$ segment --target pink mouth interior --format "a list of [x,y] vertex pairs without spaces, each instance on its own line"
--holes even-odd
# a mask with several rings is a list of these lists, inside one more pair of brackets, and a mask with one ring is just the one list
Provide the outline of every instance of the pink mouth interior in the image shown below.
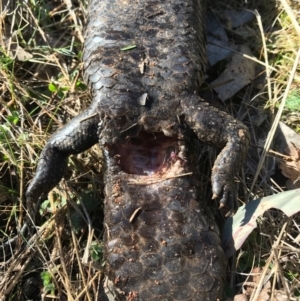
[[162,132],[148,133],[144,131],[141,131],[138,136],[128,139],[127,142],[119,145],[114,145],[115,158],[124,172],[131,174],[142,175],[147,176],[166,172],[174,160],[172,156],[177,152],[178,142],[176,138],[166,137]]

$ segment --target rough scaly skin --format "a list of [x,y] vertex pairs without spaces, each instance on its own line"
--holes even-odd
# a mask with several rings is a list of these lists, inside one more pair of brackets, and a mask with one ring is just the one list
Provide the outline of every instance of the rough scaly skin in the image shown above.
[[[187,128],[192,129],[201,141],[222,148],[213,168],[212,185],[214,195],[219,197],[224,204],[234,189],[233,175],[237,174],[247,151],[249,140],[247,128],[241,123],[225,113],[211,107],[197,96],[197,92],[202,81],[205,66],[204,1],[196,0],[117,0],[92,0],[89,5],[89,20],[86,31],[83,60],[86,80],[91,89],[93,101],[90,107],[53,135],[44,148],[39,161],[36,174],[26,193],[28,200],[34,202],[42,193],[46,193],[58,183],[64,174],[68,156],[82,152],[98,142],[104,151],[105,171],[105,217],[106,233],[104,239],[107,264],[107,274],[119,289],[120,299],[141,300],[200,300],[214,301],[222,296],[226,260],[220,245],[219,233],[213,217],[201,199],[201,191],[189,153],[187,139]],[[135,44],[133,49],[124,51],[120,49]]]

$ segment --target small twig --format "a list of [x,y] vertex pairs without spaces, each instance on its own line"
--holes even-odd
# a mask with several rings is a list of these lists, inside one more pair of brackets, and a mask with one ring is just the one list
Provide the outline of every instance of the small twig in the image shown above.
[[[244,53],[242,53],[233,49],[232,48],[217,44],[210,41],[209,44],[211,44],[225,50],[228,50],[234,53],[244,57],[257,63],[265,67],[267,67],[266,63],[261,61],[255,57]],[[268,65],[268,68],[273,71],[278,72],[278,71],[275,67]]]
[[285,242],[282,242],[287,245],[288,245],[288,247],[282,246],[277,246],[276,248],[283,251],[287,252],[291,252],[300,253],[300,249],[298,248],[294,248],[296,247],[291,246]]
[[68,0],[64,0],[65,5],[66,5],[70,15],[73,20],[75,27],[75,32],[76,32],[79,39],[82,44],[84,41],[84,39],[80,29],[79,28],[77,20],[76,15],[73,8],[72,1]]
[[17,274],[16,274],[6,290],[5,290],[4,294],[7,295],[11,292],[12,289],[16,287],[16,284],[21,277],[22,277],[25,270],[28,265],[32,259],[36,252],[32,250],[29,250],[30,254],[23,253],[25,254],[22,254],[28,256],[26,260],[22,265],[21,269],[18,270]]
[[192,172],[188,172],[190,173],[186,173],[174,176],[168,177],[162,179],[154,180],[150,180],[141,182],[135,181],[130,181],[129,180],[128,185],[149,185],[162,182],[170,179],[182,177],[187,176],[193,174]]
[[[83,257],[80,261],[80,256],[77,244],[76,235],[75,237],[74,231],[71,231],[76,257],[83,283],[85,288],[88,288],[89,286],[87,283],[88,280],[85,275],[82,264],[87,264],[88,260],[89,252],[92,240],[94,234],[94,230],[92,229],[91,233],[90,231],[89,233],[86,247],[84,253]],[[89,300],[92,300],[92,298],[89,291],[87,289],[87,296]],[[71,220],[69,211],[68,210],[69,220]],[[79,298],[77,297],[75,300],[76,300]]]
[[[290,293],[286,282],[283,273],[282,268],[279,261],[279,258],[281,254],[282,250],[279,249],[279,250],[276,249],[278,248],[273,248],[274,256],[275,261],[277,269],[277,273],[278,273],[281,280],[282,285],[285,291],[286,295],[288,299],[289,301],[290,299]],[[273,300],[275,289],[276,281],[276,277],[274,277],[273,282],[273,287],[271,293],[271,300]],[[278,252],[278,251],[279,251],[279,255]]]
[[64,224],[63,216],[56,214],[55,213],[55,218],[54,220],[56,240],[57,241],[60,258],[60,261],[65,277],[63,277],[63,274],[60,275],[66,291],[68,300],[73,301],[74,299],[72,295],[73,289],[72,290],[72,285],[68,276],[67,278],[68,272],[67,265],[65,261],[64,251],[61,240],[61,234],[63,230],[63,222]]
[[104,225],[106,229],[107,237],[107,241],[111,240],[110,239],[110,232],[109,227],[107,223],[104,223]]
[[165,185],[164,186],[164,187],[172,189],[178,189],[178,187],[177,186]]
[[271,72],[269,66],[270,66],[268,60],[268,54],[265,36],[264,35],[264,31],[262,23],[261,17],[257,10],[254,11],[257,20],[261,35],[261,39],[263,44],[264,55],[266,71],[267,84],[268,88],[268,92],[269,100],[273,99],[272,98],[271,79]]
[[92,118],[97,115],[99,114],[97,113],[93,113],[95,114],[92,114],[88,116],[81,119],[80,120],[79,122],[81,123],[87,120]]
[[294,162],[299,161],[299,158],[297,158],[294,156],[288,156],[278,152],[271,150],[269,150],[269,153],[274,155],[276,157],[280,157],[286,161]]
[[127,131],[137,125],[137,123],[134,123],[134,124],[130,126],[122,131],[120,131],[120,135],[121,134]]
[[48,44],[46,45],[49,45],[49,43],[45,33],[39,25],[39,24],[33,13],[30,8],[28,4],[24,1],[23,4],[25,5],[33,23],[34,23],[34,26],[33,26],[40,34],[44,42]]
[[98,277],[99,277],[100,274],[101,276],[101,272],[99,271],[98,270],[92,279],[90,279],[89,283],[86,284],[88,285],[85,285],[83,290],[79,293],[74,301],[76,301],[80,300],[80,299],[86,291],[87,293],[88,291],[88,290],[90,287],[92,282]]
[[130,218],[129,221],[131,224],[132,222],[138,213],[139,212],[141,211],[142,207],[138,207],[133,213]]
[[274,248],[278,248],[277,247],[285,231],[287,224],[288,223],[285,223],[282,228],[280,233],[275,243],[273,244],[271,253],[267,261],[266,262],[262,273],[258,284],[257,285],[256,290],[253,290],[250,300],[250,301],[254,301],[258,300],[258,297],[261,291],[263,286],[265,283],[265,277],[272,261],[274,257]]

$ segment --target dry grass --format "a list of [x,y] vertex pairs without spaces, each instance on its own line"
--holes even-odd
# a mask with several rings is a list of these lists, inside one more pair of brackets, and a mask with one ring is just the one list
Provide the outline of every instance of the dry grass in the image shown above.
[[[0,93],[1,97],[0,118],[0,216],[1,244],[14,236],[21,230],[26,215],[25,190],[34,173],[38,157],[45,142],[54,131],[88,105],[90,100],[88,90],[81,78],[81,55],[86,3],[82,0],[74,1],[62,0],[52,1],[42,1],[14,5],[9,2],[2,3],[0,49]],[[101,154],[96,147],[87,152],[70,158],[68,173],[63,181],[42,204],[34,235],[24,237],[25,243],[21,243],[22,238],[10,245],[3,245],[0,252],[0,300],[41,300],[99,300],[99,285],[101,277],[102,253],[101,237],[102,229],[101,219],[102,211],[101,202],[103,185],[97,176],[101,171]],[[236,107],[251,130],[253,143],[243,175],[246,193],[251,199],[272,194],[282,189],[282,182],[275,183],[276,159],[267,156],[267,150],[272,147],[273,130],[281,116],[295,128],[299,130],[300,106],[299,86],[300,70],[299,65],[292,75],[292,69],[300,48],[299,13],[299,1],[290,6],[284,0],[276,1],[252,1],[251,8],[257,8],[260,14],[254,22],[244,28],[249,35],[247,40],[256,58],[265,66],[258,69],[262,76],[257,78],[254,84],[240,92],[228,105],[228,110],[233,111]],[[246,279],[253,267],[260,267],[271,282],[271,290],[280,289],[293,300],[299,295],[300,282],[299,241],[300,223],[298,217],[287,218],[280,212],[274,210],[267,213],[259,221],[259,228],[249,238],[242,249],[230,263],[227,290],[236,293]],[[214,7],[217,12],[225,9],[240,8],[241,1],[229,0]],[[263,121],[258,127],[255,121],[261,117]],[[269,75],[266,81],[260,81],[265,74]],[[258,147],[265,145],[265,152]],[[241,99],[245,109],[241,111]]]

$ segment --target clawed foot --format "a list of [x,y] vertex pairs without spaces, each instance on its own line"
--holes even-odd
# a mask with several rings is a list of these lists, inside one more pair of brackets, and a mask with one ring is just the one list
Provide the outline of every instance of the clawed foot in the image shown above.
[[235,187],[234,178],[233,174],[222,173],[218,173],[214,174],[213,172],[212,181],[212,191],[213,193],[212,200],[220,198],[219,203],[220,203],[219,207],[220,209],[225,208],[228,210],[225,215],[226,217],[234,215],[238,207],[237,195]]
[[230,216],[234,214],[238,207],[236,188],[235,180],[234,178],[238,173],[242,164],[244,157],[244,153],[240,151],[239,146],[231,143],[228,143],[218,156],[215,162],[212,172],[212,189],[213,195],[212,199],[220,198],[220,208],[228,208],[229,210],[226,214],[226,216]]

